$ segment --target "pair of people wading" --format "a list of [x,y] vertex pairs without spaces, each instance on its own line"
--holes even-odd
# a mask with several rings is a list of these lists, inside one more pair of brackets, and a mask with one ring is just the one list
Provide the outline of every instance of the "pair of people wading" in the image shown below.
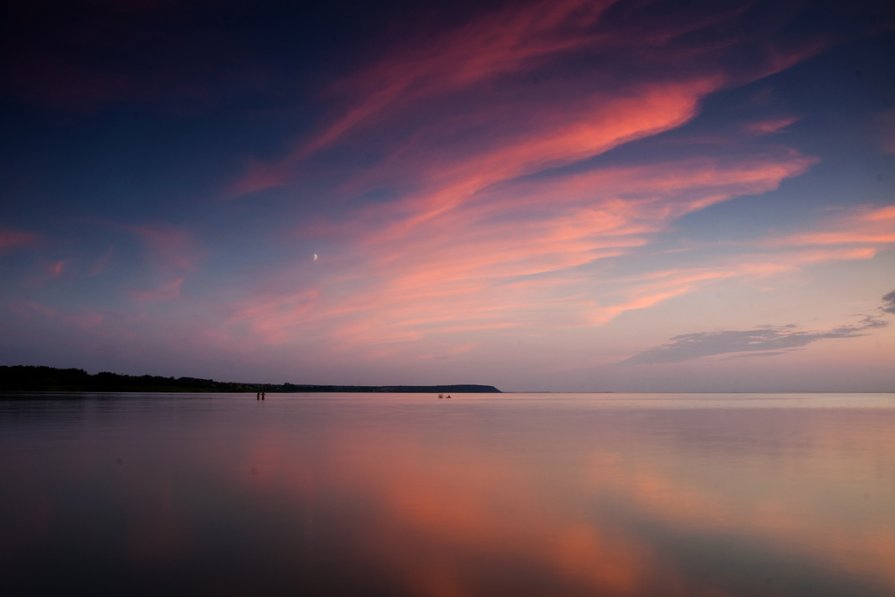
[[256,400],[264,400],[265,398],[265,392],[261,391],[257,391],[259,392],[256,392]]

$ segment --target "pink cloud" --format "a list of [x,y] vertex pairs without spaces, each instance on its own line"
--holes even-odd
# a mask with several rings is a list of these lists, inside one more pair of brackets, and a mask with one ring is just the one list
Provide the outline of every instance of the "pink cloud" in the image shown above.
[[532,3],[522,6],[514,6],[472,22],[445,35],[435,43],[427,42],[425,49],[409,52],[407,48],[342,83],[340,87],[363,99],[304,146],[298,155],[306,155],[331,144],[351,130],[388,109],[394,109],[404,103],[466,87],[502,74],[526,70],[535,63],[592,43],[593,39],[586,30],[597,22],[613,1],[560,0],[552,3]]
[[[363,271],[349,267],[345,280],[330,281],[334,288],[347,283],[364,291],[345,297],[337,293],[278,290],[278,295],[261,295],[237,307],[231,322],[246,321],[257,338],[269,343],[285,343],[300,333],[321,333],[336,347],[418,341],[428,333],[456,334],[523,326],[536,312],[561,299],[532,295],[533,288],[545,289],[545,282],[519,284],[521,278],[559,272],[623,254],[648,242],[648,238],[678,216],[739,194],[763,192],[776,187],[782,179],[802,173],[813,161],[793,152],[756,157],[739,168],[710,159],[641,167],[618,168],[558,181],[512,185],[504,193],[489,189],[525,174],[598,154],[618,144],[676,126],[694,116],[699,98],[717,84],[711,81],[693,81],[680,84],[648,87],[625,98],[581,101],[577,111],[529,123],[525,142],[497,136],[477,152],[463,148],[432,163],[418,161],[413,165],[422,190],[375,209],[367,209],[338,227],[328,223],[327,238],[342,237],[365,252]],[[488,297],[494,284],[503,284],[499,296]],[[536,217],[520,219],[522,209],[531,209]],[[332,263],[332,268],[343,269],[344,263]],[[379,312],[373,321],[365,314]]]
[[232,312],[227,322],[227,326],[236,326],[247,324],[251,337],[258,338],[269,344],[277,344],[285,342],[298,324],[308,320],[310,314],[320,297],[319,291],[308,290],[292,294],[280,294],[259,297],[232,306]]
[[737,272],[726,268],[713,270],[671,271],[662,272],[658,277],[651,275],[633,283],[623,284],[621,292],[622,298],[616,302],[605,305],[595,305],[590,311],[587,317],[588,323],[595,325],[601,325],[609,322],[626,312],[649,308],[668,300],[688,293],[699,287],[711,282],[736,276]]
[[65,268],[66,264],[66,260],[56,260],[51,263],[47,266],[47,270],[51,277],[58,278],[63,272]]
[[506,74],[524,71],[541,61],[593,43],[587,31],[614,1],[561,0],[553,3],[534,2],[496,12],[440,36],[436,41],[428,40],[419,48],[401,47],[378,62],[341,81],[327,94],[350,97],[348,107],[308,140],[297,144],[287,156],[271,163],[249,162],[246,174],[234,182],[230,190],[236,196],[280,185],[295,174],[297,163],[318,151],[332,145],[350,133],[382,118],[407,104],[467,88],[474,84]]
[[[281,185],[298,176],[312,176],[317,152],[360,140],[369,144],[378,159],[339,184],[346,202],[369,191],[393,190],[389,200],[341,209],[339,221],[311,218],[296,229],[296,238],[325,239],[332,249],[314,273],[299,265],[233,302],[223,327],[231,334],[250,334],[253,343],[350,352],[364,358],[399,354],[410,360],[443,353],[450,347],[533,327],[553,329],[601,325],[625,313],[651,307],[732,277],[761,277],[802,267],[814,259],[867,258],[867,249],[802,252],[778,263],[764,254],[698,267],[663,280],[621,280],[617,275],[598,281],[593,269],[645,248],[682,216],[737,197],[764,194],[808,170],[817,160],[793,150],[769,145],[771,135],[796,121],[788,117],[752,122],[711,146],[725,150],[696,156],[693,148],[658,163],[605,166],[574,174],[563,171],[626,144],[679,128],[698,115],[701,101],[714,92],[781,71],[817,52],[824,42],[797,40],[783,44],[757,43],[759,57],[748,64],[724,58],[756,41],[736,33],[710,47],[685,43],[688,34],[717,26],[738,11],[692,22],[652,23],[647,31],[617,25],[611,33],[599,29],[607,5],[572,1],[512,8],[513,19],[497,12],[426,42],[432,50],[410,51],[405,44],[329,89],[335,116],[307,139],[297,140],[281,159],[251,162],[247,174],[233,184],[236,195]],[[551,67],[571,53],[618,58],[583,75],[558,76]],[[544,85],[532,86],[523,80],[534,73],[544,77]]]
[[797,117],[780,117],[750,122],[743,126],[744,131],[749,134],[759,136],[775,134],[784,130],[799,120]]
[[814,265],[839,261],[859,261],[872,259],[878,251],[872,248],[800,249],[783,252],[765,253],[747,253],[718,259],[709,266],[660,271],[630,279],[613,281],[616,297],[614,301],[593,305],[588,317],[590,323],[596,325],[605,324],[625,313],[655,306],[665,301],[704,289],[711,284],[730,279],[754,280],[791,273]]
[[37,235],[29,232],[5,229],[0,229],[0,253],[4,252],[8,250],[20,247],[33,245],[38,239]]
[[[615,299],[598,303],[592,298],[593,276],[580,269],[619,257],[646,245],[680,216],[738,196],[758,194],[775,189],[783,179],[803,174],[816,160],[789,150],[765,149],[732,158],[694,157],[644,165],[604,167],[580,174],[495,185],[518,175],[544,155],[543,147],[560,147],[549,158],[579,153],[578,145],[550,142],[564,134],[552,131],[547,141],[535,140],[533,148],[497,147],[494,152],[442,164],[449,175],[439,176],[439,169],[423,174],[430,188],[373,211],[364,210],[329,232],[330,240],[342,238],[363,252],[363,258],[334,254],[327,265],[340,273],[316,275],[313,290],[278,285],[236,304],[228,324],[234,332],[247,325],[257,342],[276,344],[313,341],[319,349],[361,352],[368,356],[406,352],[407,359],[422,358],[423,352],[408,347],[452,338],[442,346],[473,342],[479,335],[522,329],[534,325],[562,328],[601,325],[628,311],[646,308],[725,278],[766,274],[757,264],[742,264],[732,271],[728,264],[681,273],[664,279],[614,280]],[[607,131],[579,134],[591,143],[608,144],[626,125],[622,119]],[[669,121],[685,116],[694,104],[691,98],[670,111]],[[673,99],[660,104],[675,106]]]
[[[737,59],[725,66],[725,58],[757,42],[746,32],[731,35],[716,45],[695,46],[682,40],[695,31],[710,30],[737,18],[740,9],[721,11],[706,18],[688,18],[681,22],[632,23],[623,19],[604,29],[601,22],[612,2],[563,1],[550,3],[532,2],[488,14],[416,46],[411,42],[400,45],[377,61],[355,72],[328,91],[327,104],[343,105],[333,118],[308,139],[295,142],[285,156],[264,163],[250,159],[246,173],[232,184],[232,196],[283,185],[299,174],[310,174],[302,163],[320,150],[342,143],[350,136],[380,132],[372,138],[388,145],[405,125],[394,118],[417,114],[421,122],[401,138],[399,153],[410,151],[406,144],[435,121],[450,129],[488,125],[507,118],[506,134],[519,140],[517,151],[537,152],[541,165],[586,157],[602,150],[591,138],[611,139],[613,122],[604,118],[610,111],[622,114],[616,142],[624,142],[679,126],[694,116],[696,104],[704,95],[732,85],[739,85],[781,71],[817,53],[826,42],[790,36],[784,45],[761,41],[759,55],[745,67]],[[558,76],[547,69],[573,54],[584,57],[600,56],[597,68],[578,75]],[[650,120],[673,111],[672,106],[660,107],[662,101],[691,103],[687,115],[675,121]],[[541,87],[532,87],[524,78],[540,72],[547,78]],[[543,129],[532,139],[526,130],[534,119]],[[569,105],[575,98],[585,98],[589,105]],[[475,141],[488,144],[487,134],[479,135]],[[688,84],[702,87],[686,94]],[[776,131],[790,123],[776,122]],[[449,98],[453,108],[445,108],[445,98]],[[685,70],[678,68],[682,62],[691,66]],[[467,96],[475,89],[474,100]]]
[[[411,230],[475,200],[489,189],[517,178],[593,157],[625,143],[677,127],[695,116],[701,98],[719,85],[715,79],[699,79],[676,83],[649,85],[630,90],[623,96],[588,95],[570,102],[561,110],[537,109],[529,113],[522,111],[504,127],[498,127],[491,135],[435,152],[413,152],[379,168],[379,177],[414,180],[416,189],[388,203],[368,209],[360,217],[343,220],[341,233],[355,237],[362,236],[371,219],[382,223],[383,231],[369,240],[380,243],[389,236],[402,238]],[[492,202],[481,207],[481,211],[512,211],[527,207],[522,198],[515,197],[510,205]],[[302,234],[319,234],[317,222],[302,229]],[[429,147],[440,146],[437,134],[427,141]],[[327,234],[339,233],[338,227],[326,223]]]
[[773,246],[819,246],[854,245],[867,245],[877,248],[895,243],[895,205],[879,207],[864,207],[855,212],[842,214],[833,219],[820,223],[815,231],[807,233],[798,233],[772,239],[768,243]]

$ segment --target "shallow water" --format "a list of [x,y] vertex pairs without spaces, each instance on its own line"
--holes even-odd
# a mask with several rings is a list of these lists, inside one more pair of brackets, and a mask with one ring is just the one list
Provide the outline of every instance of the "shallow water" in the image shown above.
[[45,396],[0,399],[0,572],[6,594],[134,594],[641,595],[895,595],[895,395],[707,395],[541,394],[461,395],[442,401],[431,395],[331,394],[270,395],[261,403],[251,395],[88,395],[77,398]]

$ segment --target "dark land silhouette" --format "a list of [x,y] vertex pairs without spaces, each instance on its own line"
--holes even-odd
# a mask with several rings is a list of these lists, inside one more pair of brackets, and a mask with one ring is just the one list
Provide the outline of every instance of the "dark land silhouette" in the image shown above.
[[470,384],[418,386],[414,385],[376,386],[320,385],[284,383],[278,384],[231,382],[222,382],[209,379],[187,377],[135,376],[104,372],[90,374],[81,369],[62,369],[43,366],[0,366],[0,392],[27,391],[120,392],[252,392],[257,393],[335,392],[426,393],[501,393],[495,386]]

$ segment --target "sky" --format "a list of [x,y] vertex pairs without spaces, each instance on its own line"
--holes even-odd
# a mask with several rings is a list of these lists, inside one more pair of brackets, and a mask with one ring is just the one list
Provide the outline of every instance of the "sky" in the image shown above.
[[0,362],[222,380],[327,384],[493,384],[506,391],[895,391],[895,76],[895,7],[888,2],[585,0],[538,2],[377,2],[361,8],[335,3],[144,0],[35,1],[4,6],[0,83]]

